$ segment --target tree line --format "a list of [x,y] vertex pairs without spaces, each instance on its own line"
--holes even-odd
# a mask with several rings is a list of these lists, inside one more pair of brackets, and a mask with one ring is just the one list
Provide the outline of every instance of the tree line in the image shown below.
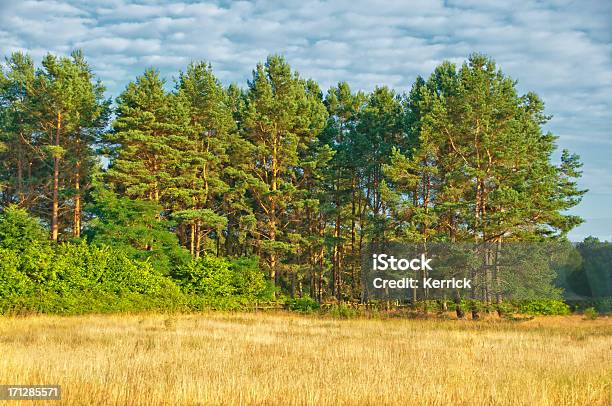
[[474,53],[460,66],[443,61],[428,78],[417,77],[407,94],[382,85],[371,92],[353,91],[345,81],[323,92],[315,81],[301,77],[281,56],[274,55],[256,66],[246,86],[222,85],[207,62],[193,62],[169,84],[152,68],[133,80],[113,102],[79,50],[66,57],[47,55],[37,67],[30,56],[17,52],[7,58],[0,75],[0,207],[18,206],[42,220],[52,243],[83,240],[97,246],[114,246],[132,258],[149,261],[160,273],[169,274],[179,266],[208,255],[232,258],[254,256],[276,288],[293,296],[309,295],[319,300],[333,297],[340,301],[361,298],[361,259],[367,244],[385,242],[443,242],[560,241],[583,220],[566,212],[578,203],[585,192],[577,186],[581,164],[577,155],[564,150],[555,163],[556,137],[542,128],[551,117],[546,114],[543,101],[534,93],[519,94],[514,80],[503,73],[490,57]]

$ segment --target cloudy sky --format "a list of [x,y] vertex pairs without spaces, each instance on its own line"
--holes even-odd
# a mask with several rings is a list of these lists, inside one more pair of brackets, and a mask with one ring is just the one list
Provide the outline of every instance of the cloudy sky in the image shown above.
[[324,89],[340,80],[347,80],[354,89],[372,90],[376,85],[388,85],[400,91],[408,90],[417,75],[428,75],[444,58],[459,63],[471,52],[483,52],[495,58],[505,72],[517,80],[520,91],[534,90],[546,100],[548,113],[555,116],[546,128],[559,136],[559,145],[580,154],[585,164],[582,186],[591,189],[580,206],[572,211],[586,218],[586,223],[571,233],[573,240],[593,235],[606,239],[612,239],[612,3],[605,0],[567,1],[499,1],[497,6],[486,0],[421,1],[337,0],[332,2],[286,1],[238,1],[182,2],[103,0],[18,1],[0,0],[0,52],[5,55],[17,50],[26,50],[38,60],[47,52],[67,55],[72,49],[81,48],[108,89],[108,96],[117,96],[127,83],[147,67],[156,66],[169,79],[192,60],[210,60],[218,77],[225,83],[235,82],[244,85],[256,63],[271,53],[281,53],[304,76],[316,79]]

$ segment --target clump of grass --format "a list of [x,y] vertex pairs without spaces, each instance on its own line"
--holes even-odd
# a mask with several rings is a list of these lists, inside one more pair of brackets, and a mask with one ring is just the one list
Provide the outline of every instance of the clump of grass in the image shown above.
[[167,318],[164,320],[164,326],[167,331],[175,331],[176,329],[177,320],[176,317],[172,316]]
[[359,311],[356,309],[344,303],[334,304],[330,307],[329,311],[329,315],[335,318],[346,319],[355,318],[359,316]]
[[584,310],[584,317],[589,320],[596,320],[599,315],[598,311],[593,307],[590,307]]
[[289,305],[289,309],[298,312],[305,313],[309,313],[319,309],[321,305],[317,301],[309,296],[305,296],[300,298],[291,299],[288,304]]

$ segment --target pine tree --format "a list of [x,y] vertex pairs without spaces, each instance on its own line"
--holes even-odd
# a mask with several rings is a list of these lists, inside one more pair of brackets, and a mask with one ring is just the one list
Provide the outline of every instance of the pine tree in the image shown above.
[[181,73],[177,87],[177,96],[183,99],[189,111],[190,123],[188,143],[182,151],[183,157],[175,177],[175,186],[170,188],[174,202],[180,202],[174,215],[184,225],[189,226],[189,247],[193,256],[199,257],[203,244],[202,240],[212,233],[216,234],[217,248],[222,240],[221,232],[228,224],[228,218],[220,213],[225,199],[230,190],[224,179],[224,172],[230,164],[228,150],[237,130],[232,114],[230,102],[227,94],[213,74],[211,66],[204,63],[192,63],[185,73]]
[[[541,126],[549,119],[544,114],[544,105],[534,93],[518,96],[513,81],[502,73],[491,59],[475,54],[458,71],[453,64],[445,63],[436,69],[427,82],[418,80],[409,97],[409,119],[414,146],[407,157],[395,151],[392,164],[386,170],[398,193],[389,195],[397,203],[411,194],[413,202],[409,207],[412,226],[427,225],[436,227],[435,238],[489,244],[517,240],[536,240],[561,237],[580,220],[562,212],[577,203],[584,192],[578,189],[574,180],[579,174],[578,157],[563,152],[561,166],[555,166],[551,161],[555,138],[551,133],[542,133]],[[490,262],[493,255],[489,247],[482,251],[485,258],[483,267],[469,271],[477,286],[471,297],[491,300],[497,265]],[[419,203],[427,211],[426,196],[431,196],[435,216],[417,216]],[[424,176],[434,181],[423,183]],[[429,190],[425,193],[414,193],[419,190]]]
[[[337,86],[329,89],[325,101],[329,116],[326,127],[319,138],[335,153],[326,170],[326,192],[321,196],[323,215],[327,221],[332,222],[330,234],[327,239],[332,246],[331,257],[332,268],[331,281],[331,294],[341,299],[345,278],[351,289],[351,296],[356,294],[359,278],[357,270],[361,255],[358,246],[357,230],[365,205],[359,203],[362,199],[362,168],[360,164],[365,151],[358,149],[355,140],[358,136],[356,130],[359,114],[365,103],[366,96],[361,92],[353,94],[347,82],[340,82]],[[343,277],[344,268],[350,268],[348,278]],[[348,235],[343,235],[343,230],[348,230]]]
[[14,170],[7,168],[5,173],[14,185],[11,189],[16,191],[16,196],[4,195],[5,199],[18,202],[33,212],[50,219],[52,240],[57,241],[60,234],[71,224],[74,237],[79,237],[81,228],[82,192],[88,186],[90,168],[95,165],[93,146],[106,123],[108,104],[103,98],[104,88],[94,77],[83,56],[78,50],[69,57],[58,58],[50,54],[43,59],[42,68],[34,73],[32,59],[20,54],[14,54],[7,62],[9,70],[2,81],[2,97],[7,106],[3,111],[6,115],[7,134],[10,138],[6,152],[16,161]]
[[13,203],[33,209],[37,194],[34,190],[36,183],[35,178],[35,162],[41,152],[35,147],[35,125],[32,112],[33,107],[32,100],[33,84],[35,76],[35,68],[32,58],[22,53],[15,53],[6,59],[5,65],[0,72],[0,111],[2,127],[0,134],[0,190],[2,205],[7,206]]
[[295,249],[287,234],[287,228],[290,224],[287,213],[291,211],[298,187],[294,176],[296,171],[300,172],[300,154],[308,147],[311,140],[318,135],[324,124],[326,116],[324,104],[308,91],[306,84],[297,74],[292,72],[288,64],[280,56],[270,56],[265,65],[259,64],[253,73],[253,79],[249,84],[246,111],[244,117],[245,136],[253,146],[251,171],[255,179],[250,189],[257,206],[255,211],[257,219],[257,250],[264,258],[272,279],[278,282],[279,272],[282,260]]
[[364,187],[366,195],[366,202],[371,214],[371,236],[373,240],[381,240],[384,236],[386,225],[386,208],[381,194],[384,183],[383,165],[389,163],[393,146],[404,151],[408,141],[405,127],[404,112],[400,97],[387,87],[378,87],[369,95],[366,105],[360,115],[357,131],[360,136],[361,151],[363,151],[363,168]]
[[116,117],[112,125],[112,131],[106,135],[105,140],[110,146],[111,165],[108,170],[107,179],[117,193],[135,199],[142,199],[159,203],[165,209],[170,209],[172,205],[172,196],[170,192],[173,185],[175,168],[180,167],[183,156],[181,151],[189,145],[188,132],[190,121],[188,108],[180,97],[169,93],[164,89],[164,82],[156,70],[148,70],[133,83],[130,83],[117,100]]
[[159,214],[162,210],[159,204],[148,200],[131,199],[127,197],[120,197],[100,183],[96,181],[92,192],[93,200],[87,207],[88,212],[93,216],[85,231],[88,239],[93,245],[109,246],[126,253],[130,258],[149,261],[155,269],[164,274],[168,274],[177,267],[187,262],[189,255],[179,244],[176,235],[170,231],[171,224],[168,220],[159,218]]

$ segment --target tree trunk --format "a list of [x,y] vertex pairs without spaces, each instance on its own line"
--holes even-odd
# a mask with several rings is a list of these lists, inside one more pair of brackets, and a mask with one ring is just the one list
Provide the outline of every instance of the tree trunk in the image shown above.
[[340,279],[340,250],[339,246],[340,242],[340,224],[341,220],[340,213],[338,193],[339,193],[337,185],[336,206],[337,214],[335,219],[334,234],[333,265],[333,273],[332,278],[333,282],[332,287],[332,295],[336,296],[339,301],[341,296],[340,287],[341,286]]
[[[80,180],[81,162],[77,161],[75,165],[75,201],[73,221],[73,234],[75,238],[80,238],[81,233],[81,199],[82,199],[80,187]],[[77,140],[77,154],[80,154],[80,141]]]
[[356,195],[356,178],[355,176],[352,177],[351,192],[352,190],[351,202],[351,277],[352,281],[351,290],[352,290],[351,294],[354,299],[357,290],[356,273],[356,263],[357,259],[355,255],[356,253],[355,247],[356,245],[356,201],[355,203]]
[[18,194],[19,204],[22,205],[25,199],[24,197],[23,182],[23,149],[22,140],[23,136],[20,132],[19,147],[18,155],[17,170],[17,176]]
[[195,258],[199,258],[200,256],[201,250],[202,238],[199,221],[197,221],[194,228],[194,232],[196,237],[195,250]]
[[461,297],[459,292],[455,291],[454,301],[455,305],[455,311],[458,319],[462,319],[465,317],[465,313],[461,307]]
[[[59,162],[60,158],[57,151],[55,151],[54,158],[53,192],[52,203],[51,240],[55,242],[58,242],[59,224],[58,225],[59,218]],[[55,146],[60,146],[60,139],[61,123],[62,117],[60,112],[57,112],[57,121],[55,141]]]
[[73,224],[73,233],[74,237],[79,238],[81,234],[81,203],[80,180],[80,162],[77,162],[76,166],[75,183],[75,192],[76,190],[75,199],[74,215]]
[[191,223],[193,224],[190,224],[190,253],[192,257],[195,257],[195,253],[196,249],[195,248],[195,242],[196,230],[195,223]]
[[[273,143],[271,177],[271,188],[272,194],[269,211],[269,240],[273,242],[276,241],[276,224],[277,220],[276,215],[276,199],[277,197],[275,192],[278,190],[278,162],[277,133],[275,136]],[[270,276],[276,287],[278,284],[278,276],[277,267],[278,259],[276,253],[273,248],[269,258]]]

